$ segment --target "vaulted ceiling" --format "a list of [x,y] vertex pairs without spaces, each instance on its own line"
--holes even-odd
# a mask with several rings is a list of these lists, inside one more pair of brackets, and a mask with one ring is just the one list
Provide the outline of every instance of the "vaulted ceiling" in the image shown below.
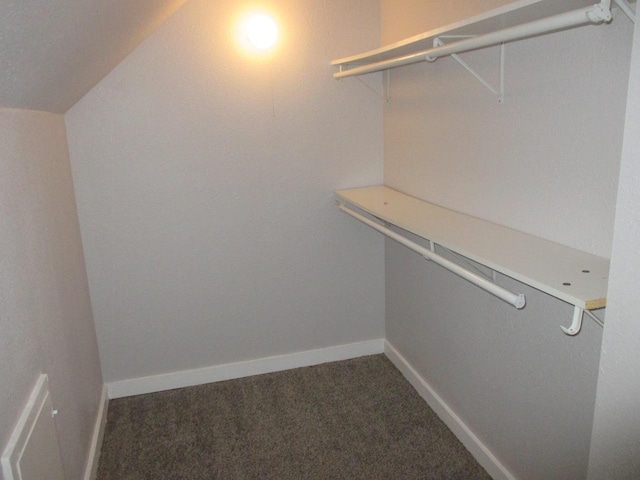
[[58,113],[64,113],[79,100],[155,29],[182,5],[187,0],[0,0],[0,107],[32,109]]

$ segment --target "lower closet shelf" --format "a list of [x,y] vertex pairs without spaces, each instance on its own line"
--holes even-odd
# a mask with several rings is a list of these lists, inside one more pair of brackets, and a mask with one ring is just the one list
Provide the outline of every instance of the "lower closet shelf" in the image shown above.
[[582,309],[591,310],[605,307],[609,266],[609,259],[590,254],[518,231],[425,202],[385,186],[368,187],[336,191],[340,203],[354,207],[371,216],[423,238],[476,262]]

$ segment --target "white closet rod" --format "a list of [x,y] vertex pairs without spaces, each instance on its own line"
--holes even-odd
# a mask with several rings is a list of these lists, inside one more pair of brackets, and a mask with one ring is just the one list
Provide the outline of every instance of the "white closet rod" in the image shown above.
[[342,204],[339,205],[340,210],[365,224],[389,237],[455,274],[479,287],[518,309],[524,308],[526,301],[524,294],[515,294],[468,270],[455,263],[450,261],[428,249],[421,246],[386,227],[354,211]]
[[334,73],[334,78],[341,78],[375,72],[426,61],[434,61],[440,57],[496,45],[507,42],[561,30],[589,24],[600,24],[611,20],[610,1],[605,0],[598,4],[508,28],[458,41],[447,45],[439,46],[416,53],[404,56],[344,70]]

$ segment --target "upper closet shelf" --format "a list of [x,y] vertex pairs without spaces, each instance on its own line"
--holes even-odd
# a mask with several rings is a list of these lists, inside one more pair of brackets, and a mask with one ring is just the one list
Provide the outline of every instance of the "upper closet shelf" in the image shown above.
[[[351,205],[376,218],[419,236],[476,262],[571,304],[579,309],[590,310],[605,307],[609,266],[609,260],[518,231],[425,202],[384,186],[369,187],[337,191],[336,195],[341,203]],[[356,213],[357,218],[375,228],[371,221]],[[342,207],[347,214],[351,209]]]
[[[497,45],[521,39],[590,24],[596,25],[611,21],[611,0],[603,0],[594,6],[594,0],[517,0],[501,7],[456,23],[420,34],[378,49],[333,61],[332,65],[339,67],[339,71],[333,74],[335,78],[339,78],[369,73],[425,61],[434,61],[440,57]],[[446,45],[441,39],[447,39]]]

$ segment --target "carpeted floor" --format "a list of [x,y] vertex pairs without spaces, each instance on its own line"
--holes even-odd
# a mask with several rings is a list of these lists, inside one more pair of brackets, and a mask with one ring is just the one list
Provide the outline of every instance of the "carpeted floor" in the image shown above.
[[323,365],[110,401],[106,431],[99,464],[98,480],[251,480],[360,479],[364,480],[425,479],[486,479],[490,478],[383,354]]

